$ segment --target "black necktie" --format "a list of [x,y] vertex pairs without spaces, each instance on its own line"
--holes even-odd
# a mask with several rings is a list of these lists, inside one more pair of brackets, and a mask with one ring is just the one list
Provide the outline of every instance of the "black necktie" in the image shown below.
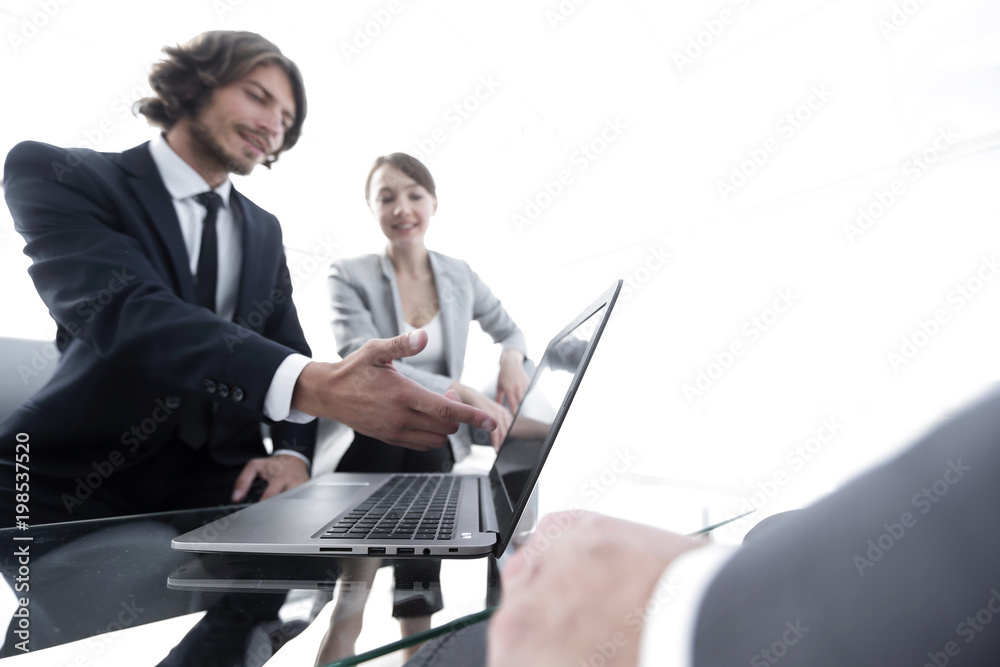
[[[222,197],[214,191],[210,191],[196,195],[196,199],[206,208],[201,239],[201,246],[197,265],[196,288],[197,304],[214,312],[216,308],[216,290],[218,279],[218,243],[216,225],[219,209],[222,203]],[[191,396],[182,408],[178,432],[178,438],[194,449],[200,449],[207,442],[212,416],[212,402],[203,398]]]
[[203,222],[201,245],[197,267],[197,304],[214,312],[216,308],[216,290],[218,279],[218,240],[216,226],[219,209],[222,203],[222,197],[214,191],[209,191],[196,196],[197,200],[207,209]]

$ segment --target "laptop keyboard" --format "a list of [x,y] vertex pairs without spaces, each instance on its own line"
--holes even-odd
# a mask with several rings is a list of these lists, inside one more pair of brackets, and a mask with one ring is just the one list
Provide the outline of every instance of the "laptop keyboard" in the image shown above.
[[393,476],[364,502],[338,520],[319,537],[323,539],[436,540],[451,540],[454,529],[461,483],[459,476],[443,475]]

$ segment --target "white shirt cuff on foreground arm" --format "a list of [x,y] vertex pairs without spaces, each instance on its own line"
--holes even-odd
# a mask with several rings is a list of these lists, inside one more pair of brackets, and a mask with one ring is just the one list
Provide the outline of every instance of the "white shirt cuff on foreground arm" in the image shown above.
[[281,363],[275,373],[265,397],[263,412],[266,417],[275,421],[286,421],[303,424],[312,421],[314,417],[297,410],[291,410],[291,403],[293,391],[298,378],[302,371],[312,360],[302,354],[291,354]]
[[692,667],[693,649],[697,618],[703,598],[716,574],[739,548],[708,545],[685,553],[672,562],[665,570],[645,610],[646,614],[640,649],[640,667]]

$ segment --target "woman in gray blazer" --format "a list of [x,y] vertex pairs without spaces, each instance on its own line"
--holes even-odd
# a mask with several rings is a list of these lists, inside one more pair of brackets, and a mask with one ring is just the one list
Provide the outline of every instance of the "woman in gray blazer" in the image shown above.
[[[428,168],[408,154],[396,153],[376,159],[365,184],[366,201],[388,242],[385,252],[333,261],[329,278],[334,334],[340,355],[349,355],[370,339],[389,337],[422,328],[428,331],[428,344],[420,354],[396,362],[397,370],[425,387],[486,411],[499,424],[491,439],[495,448],[503,441],[530,381],[524,370],[526,338],[491,291],[466,262],[428,250],[423,239],[437,207],[436,187]],[[450,448],[420,452],[390,445],[358,433],[337,467],[338,472],[424,472],[447,471],[470,452],[470,431],[462,430],[450,438]],[[430,627],[430,615],[442,607],[439,582],[440,562],[403,561],[395,564],[396,590],[393,615],[399,619],[404,636]],[[474,319],[501,348],[496,396],[489,396],[460,382],[470,324]],[[352,653],[360,625],[366,592],[334,613],[330,630],[319,655],[324,661]],[[361,559],[347,563],[344,574],[355,580],[373,578],[378,561]],[[424,583],[425,595],[415,589],[413,582]]]

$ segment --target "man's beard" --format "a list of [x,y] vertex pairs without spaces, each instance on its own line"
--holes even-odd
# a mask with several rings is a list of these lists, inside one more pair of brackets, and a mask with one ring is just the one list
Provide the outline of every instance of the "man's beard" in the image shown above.
[[199,121],[195,121],[190,124],[190,134],[194,141],[193,148],[204,157],[213,161],[228,172],[240,175],[249,175],[257,163],[248,158],[236,156],[226,150],[216,139],[211,130]]

